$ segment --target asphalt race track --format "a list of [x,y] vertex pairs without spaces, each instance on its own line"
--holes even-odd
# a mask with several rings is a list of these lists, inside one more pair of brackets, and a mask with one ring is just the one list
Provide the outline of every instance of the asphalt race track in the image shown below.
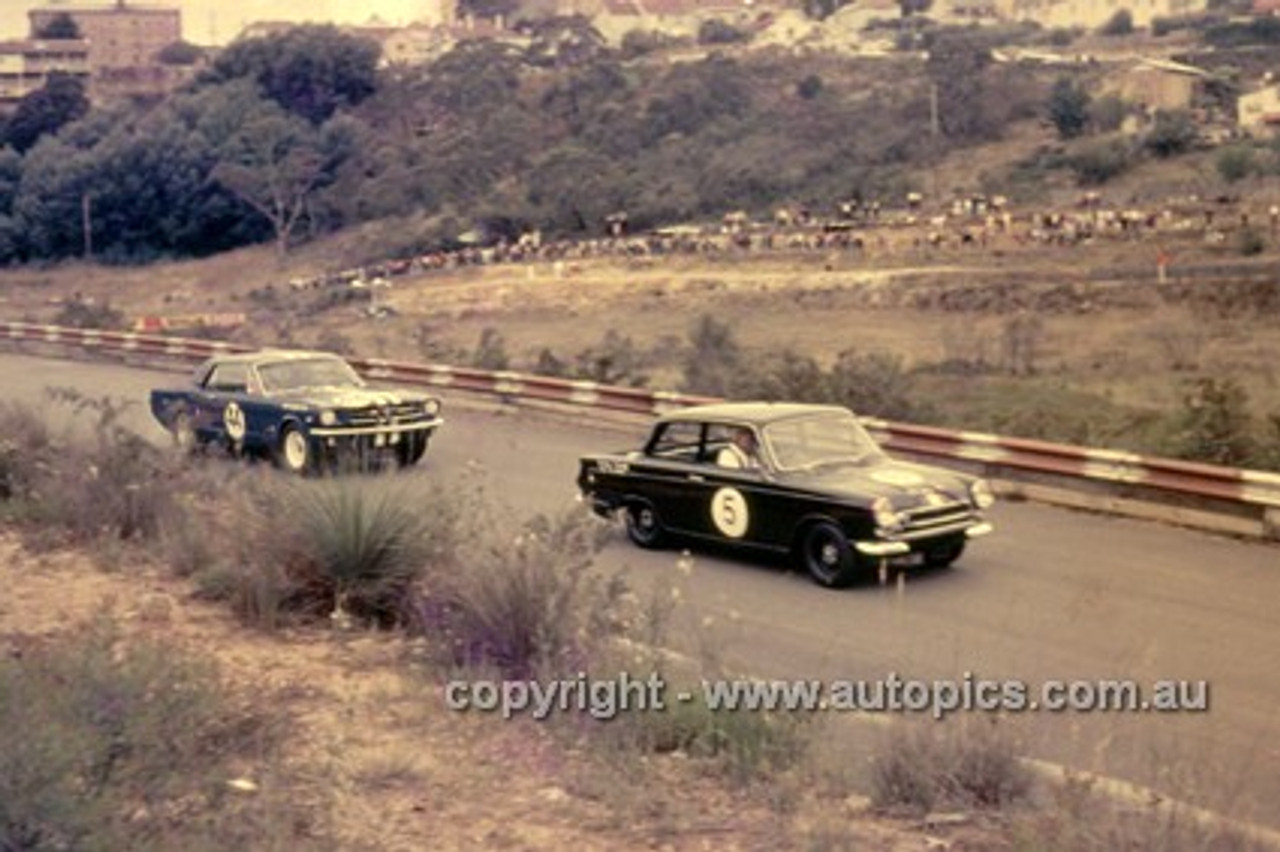
[[[1241,819],[1280,828],[1280,667],[1274,657],[1280,635],[1280,545],[1241,541],[1162,525],[1021,503],[1001,503],[992,511],[996,534],[974,542],[957,567],[945,572],[909,575],[903,583],[828,592],[780,564],[698,552],[691,573],[677,569],[678,552],[646,552],[633,548],[620,533],[604,555],[604,569],[623,569],[641,589],[652,583],[678,586],[689,605],[684,640],[715,648],[732,671],[769,678],[878,679],[893,672],[904,678],[1016,678],[1037,688],[1046,680],[1132,679],[1146,685],[1169,678],[1209,682],[1210,706],[1206,713],[1025,713],[1004,718],[1030,755],[1121,778]],[[578,453],[630,446],[645,430],[599,429],[579,420],[474,404],[444,392],[446,421],[415,476],[445,477],[475,461],[487,472],[491,489],[530,513],[560,509],[573,501]],[[153,385],[182,382],[183,376],[114,366],[0,355],[2,399],[41,404],[47,387],[63,386],[137,401],[125,420],[159,442],[167,439],[146,410],[146,394]],[[882,726],[839,722],[832,726],[833,753],[860,760]]]

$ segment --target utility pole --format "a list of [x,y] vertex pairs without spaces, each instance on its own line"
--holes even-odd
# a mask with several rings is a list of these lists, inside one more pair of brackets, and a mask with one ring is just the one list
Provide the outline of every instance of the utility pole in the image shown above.
[[84,250],[84,256],[86,260],[92,260],[93,254],[91,212],[91,198],[87,191],[82,194],[81,205],[82,227]]

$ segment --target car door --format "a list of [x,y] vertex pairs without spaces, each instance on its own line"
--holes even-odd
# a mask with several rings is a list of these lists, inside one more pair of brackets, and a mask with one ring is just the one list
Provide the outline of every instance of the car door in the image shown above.
[[[214,440],[236,447],[250,446],[255,443],[255,435],[250,431],[251,420],[261,421],[260,402],[250,396],[250,367],[238,361],[215,365],[206,379],[200,405],[200,419]],[[260,431],[260,422],[254,424]]]
[[641,457],[631,464],[630,477],[633,492],[652,504],[665,528],[683,533],[698,532],[703,486],[699,458],[703,444],[703,423],[691,421],[673,421],[660,425]]
[[731,543],[760,543],[767,482],[765,470],[761,467],[724,466],[716,461],[723,458],[722,450],[731,445],[733,432],[751,427],[742,424],[708,423],[705,430],[701,469],[692,478],[690,494],[697,501],[696,510],[700,520],[697,533],[707,537]]

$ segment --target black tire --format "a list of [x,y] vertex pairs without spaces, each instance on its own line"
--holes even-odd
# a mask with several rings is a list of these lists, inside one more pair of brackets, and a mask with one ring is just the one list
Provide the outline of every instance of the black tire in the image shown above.
[[297,425],[288,425],[282,431],[273,458],[277,466],[290,473],[297,475],[304,475],[312,469],[314,461],[309,439]]
[[665,544],[667,536],[656,510],[648,502],[639,502],[626,505],[624,512],[627,535],[634,544],[645,549],[659,549]]
[[924,562],[926,567],[936,569],[945,569],[958,560],[965,550],[966,542],[963,538],[948,541],[932,546],[925,551]]
[[850,585],[857,579],[860,569],[859,560],[843,531],[832,522],[819,522],[807,527],[800,536],[799,545],[800,560],[805,570],[817,584],[830,588],[842,588]]
[[396,449],[396,459],[400,468],[407,468],[416,464],[424,455],[429,441],[430,433],[426,432],[419,433],[404,433],[401,440]]

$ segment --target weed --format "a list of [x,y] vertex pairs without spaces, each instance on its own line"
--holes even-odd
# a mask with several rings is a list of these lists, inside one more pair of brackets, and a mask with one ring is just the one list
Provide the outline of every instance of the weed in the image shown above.
[[1031,776],[1019,761],[1012,743],[993,720],[981,720],[973,724],[928,729],[918,726],[894,728],[872,762],[871,785],[873,802],[879,807],[925,813],[941,804],[985,808],[998,808],[1025,798],[1031,790]]
[[308,818],[276,809],[280,802],[235,797],[227,792],[236,767],[248,759],[268,773],[279,732],[270,716],[249,711],[231,698],[212,666],[168,647],[125,638],[111,617],[103,615],[81,636],[23,648],[21,653],[0,655],[0,724],[5,732],[5,747],[0,749],[0,849],[241,848],[271,817],[302,826]]
[[434,575],[429,598],[423,602],[422,628],[443,638],[450,651],[452,665],[493,666],[506,676],[518,678],[572,674],[586,669],[590,660],[612,636],[618,635],[626,587],[617,577],[605,578],[592,569],[603,542],[603,527],[579,505],[557,517],[536,516],[524,524],[514,537],[490,531],[469,537],[458,550],[458,569]]

